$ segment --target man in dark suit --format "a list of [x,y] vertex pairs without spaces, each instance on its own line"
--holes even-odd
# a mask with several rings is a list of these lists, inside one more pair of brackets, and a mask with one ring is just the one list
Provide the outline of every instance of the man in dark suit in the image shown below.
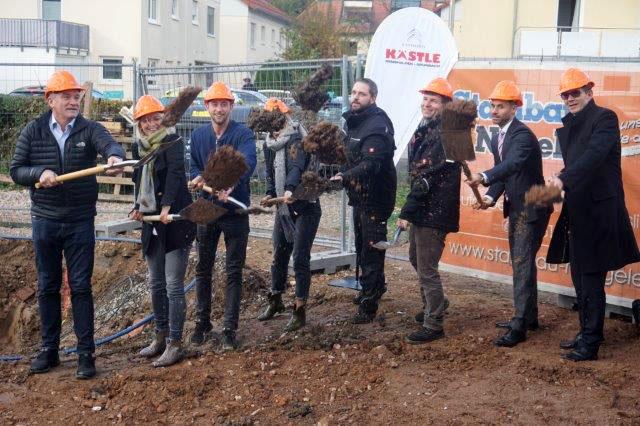
[[561,347],[574,350],[564,355],[566,359],[575,361],[596,360],[599,347],[604,340],[603,333],[606,298],[604,288],[607,271],[615,270],[640,260],[640,256],[625,204],[621,170],[621,154],[619,124],[616,114],[611,110],[597,106],[593,99],[593,83],[585,73],[575,68],[569,68],[561,77],[560,94],[569,112],[562,120],[564,125],[557,132],[565,168],[549,182],[564,191],[564,201],[561,213],[554,230],[547,257],[547,263],[570,263],[571,273],[579,308],[580,331],[574,340],[561,342]]
[[485,209],[495,204],[499,197],[504,193],[504,217],[508,217],[509,223],[508,234],[513,273],[514,304],[515,312],[510,322],[500,322],[495,325],[509,330],[494,342],[495,346],[512,347],[526,340],[526,331],[538,329],[537,290],[537,273],[535,258],[548,224],[551,208],[535,208],[524,204],[524,195],[532,186],[544,183],[542,168],[541,151],[537,138],[529,128],[515,117],[517,108],[522,105],[521,93],[513,81],[501,81],[496,86],[490,96],[491,102],[492,121],[500,127],[498,139],[493,141],[491,147],[495,163],[494,167],[482,173],[474,174],[468,183],[472,186],[482,184],[490,187],[482,201],[473,206],[478,209]]

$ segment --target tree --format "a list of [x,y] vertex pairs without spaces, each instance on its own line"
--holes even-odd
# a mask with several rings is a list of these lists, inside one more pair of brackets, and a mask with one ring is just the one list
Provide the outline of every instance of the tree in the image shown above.
[[287,39],[287,47],[281,57],[286,60],[316,59],[325,58],[336,58],[348,53],[348,42],[342,34],[335,21],[331,9],[325,12],[317,11],[300,15],[296,18],[291,29],[287,30],[285,34]]
[[289,16],[296,17],[311,4],[315,0],[272,0],[272,5],[277,7],[288,14]]

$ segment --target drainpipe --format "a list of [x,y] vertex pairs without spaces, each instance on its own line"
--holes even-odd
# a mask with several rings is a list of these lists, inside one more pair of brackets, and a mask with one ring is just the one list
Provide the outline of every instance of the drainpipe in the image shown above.
[[514,11],[513,15],[512,34],[512,58],[516,57],[515,51],[516,47],[515,43],[515,39],[518,26],[518,18],[519,0],[514,0]]

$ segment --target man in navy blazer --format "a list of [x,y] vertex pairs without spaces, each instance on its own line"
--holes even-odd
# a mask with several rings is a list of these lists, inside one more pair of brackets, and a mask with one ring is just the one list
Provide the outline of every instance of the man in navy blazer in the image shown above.
[[538,329],[537,288],[537,272],[535,259],[547,227],[552,208],[537,208],[525,205],[524,194],[534,185],[544,184],[540,144],[532,131],[515,117],[517,108],[523,105],[520,91],[513,81],[500,81],[490,95],[492,120],[500,129],[497,140],[493,140],[491,148],[495,163],[494,167],[481,173],[475,173],[468,182],[470,186],[485,185],[489,188],[481,203],[476,203],[475,209],[485,209],[494,205],[501,195],[504,195],[503,212],[509,222],[508,233],[511,260],[513,269],[514,315],[510,321],[496,323],[497,327],[507,328],[507,332],[493,343],[497,346],[512,347],[526,340],[526,331]]
[[576,68],[568,68],[561,77],[560,95],[569,112],[562,118],[563,126],[556,131],[565,167],[558,175],[552,178],[551,183],[564,191],[564,200],[560,216],[554,229],[547,257],[547,263],[570,263],[572,279],[579,307],[580,331],[575,339],[561,342],[562,349],[573,349],[564,358],[574,361],[595,360],[600,346],[604,339],[603,333],[606,302],[606,297],[604,289],[607,272],[640,260],[640,255],[625,203],[621,166],[620,130],[617,116],[612,110],[598,106],[593,99],[593,83],[585,73]]

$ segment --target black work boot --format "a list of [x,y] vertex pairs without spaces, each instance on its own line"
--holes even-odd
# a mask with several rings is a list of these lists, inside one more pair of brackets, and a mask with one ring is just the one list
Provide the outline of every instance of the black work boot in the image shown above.
[[197,321],[195,328],[190,338],[190,342],[195,345],[200,345],[204,343],[207,337],[207,334],[209,334],[213,328],[210,322],[202,323]]
[[76,375],[76,379],[89,379],[96,375],[95,361],[92,353],[79,353],[78,356],[78,365]]
[[275,294],[269,294],[268,297],[269,304],[263,313],[256,318],[260,321],[264,321],[272,319],[277,313],[285,312],[285,307],[282,301],[282,296],[279,292]]
[[285,332],[295,331],[302,327],[306,324],[306,316],[305,305],[303,305],[294,309],[291,317],[284,329]]
[[236,337],[236,332],[233,330],[223,329],[222,346],[222,351],[232,351],[238,349],[238,343]]
[[419,331],[409,334],[405,339],[408,343],[413,344],[422,344],[430,342],[444,337],[444,330],[433,330],[428,328],[422,327]]
[[363,305],[361,304],[356,315],[352,318],[351,322],[354,324],[363,324],[370,323],[374,320],[376,315],[376,311],[369,310],[363,309]]
[[352,300],[352,302],[354,305],[358,305],[361,303],[363,296],[363,294],[361,290]]
[[30,372],[36,374],[44,373],[48,372],[52,368],[58,366],[60,363],[58,351],[59,350],[55,349],[43,348],[33,360],[32,360],[30,368]]

